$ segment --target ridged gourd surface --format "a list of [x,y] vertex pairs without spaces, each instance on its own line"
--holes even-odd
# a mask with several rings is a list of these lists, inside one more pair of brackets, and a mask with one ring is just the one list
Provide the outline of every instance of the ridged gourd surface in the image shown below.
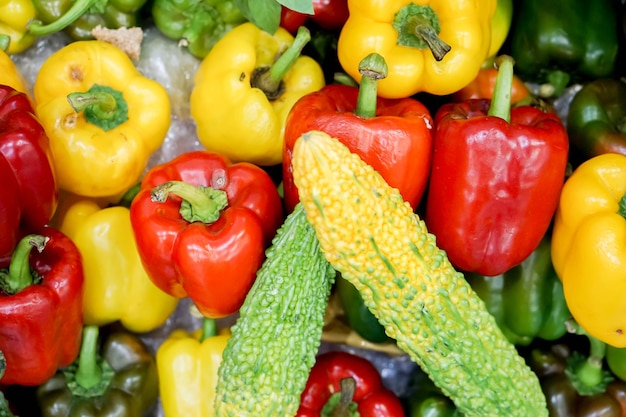
[[297,205],[293,212],[288,216],[275,237],[253,285],[240,310],[240,316],[231,329],[232,334],[226,346],[218,373],[219,378],[216,389],[216,417],[271,417],[294,416],[298,410],[300,399],[321,342],[325,311],[336,272],[324,257],[312,227],[308,222],[301,205]]
[[337,140],[321,132],[312,131],[304,134],[296,143],[293,155],[294,179],[308,218],[315,228],[322,250],[331,264],[360,291],[367,306],[384,326],[388,335],[421,367],[466,416],[493,417],[539,417],[549,415],[538,379],[497,326],[494,318],[460,273],[453,268],[444,252],[436,246],[435,238],[396,190],[390,187],[376,171]]

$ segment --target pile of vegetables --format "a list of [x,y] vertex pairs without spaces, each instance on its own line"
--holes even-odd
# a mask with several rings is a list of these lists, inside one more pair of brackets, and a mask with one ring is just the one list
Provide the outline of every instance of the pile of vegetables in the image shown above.
[[622,1],[450,0],[414,1],[326,0],[75,0],[0,0],[0,287],[0,416],[256,417],[273,416],[626,417],[626,250],[626,3]]

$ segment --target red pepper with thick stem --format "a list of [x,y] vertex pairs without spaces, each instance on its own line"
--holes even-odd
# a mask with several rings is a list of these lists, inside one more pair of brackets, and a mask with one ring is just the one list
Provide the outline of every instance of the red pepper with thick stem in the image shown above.
[[288,116],[285,127],[282,170],[283,178],[284,199],[287,211],[291,212],[299,200],[297,187],[294,183],[291,163],[294,144],[302,134],[312,130],[323,131],[336,138],[378,171],[389,184],[399,190],[404,199],[415,209],[419,203],[426,187],[430,170],[434,124],[428,109],[420,102],[412,98],[388,99],[377,97],[377,80],[385,77],[387,69],[383,57],[378,54],[371,54],[361,61],[361,71],[364,76],[359,87],[334,84],[328,85],[317,92],[306,95],[296,102]]
[[452,264],[464,271],[490,276],[501,274],[524,260],[538,245],[550,225],[565,178],[568,155],[568,137],[562,121],[555,115],[530,106],[510,107],[510,97],[513,62],[510,57],[502,57],[492,100],[480,99],[444,104],[435,115],[435,132],[434,151],[426,207],[425,221],[429,231],[436,236],[438,246],[445,250]]
[[[10,165],[13,176],[18,184],[19,196],[18,206],[20,211],[19,222],[11,227],[19,229],[18,235],[22,236],[36,231],[48,223],[55,211],[58,203],[58,191],[54,169],[53,160],[48,137],[34,113],[30,100],[26,94],[4,85],[0,85],[0,153]],[[11,254],[16,242],[11,246],[6,239],[0,246],[0,260],[6,260]],[[1,231],[3,236],[15,233],[4,227]],[[9,175],[3,174],[1,178],[4,184]]]
[[0,271],[0,349],[6,357],[7,367],[1,384],[32,386],[39,385],[51,378],[59,367],[67,366],[75,360],[80,348],[83,322],[82,317],[84,276],[80,254],[73,242],[58,230],[45,226],[38,233],[25,236],[17,245],[7,269]]
[[304,25],[310,20],[314,22],[322,28],[331,31],[339,31],[345,23],[349,15],[347,0],[312,0],[314,13],[315,14],[311,15],[297,12],[281,5],[281,15],[280,26],[284,28],[291,33],[295,34],[300,26]]
[[142,180],[141,189],[132,202],[130,210],[131,221],[140,257],[149,277],[157,286],[170,295],[181,298],[188,296],[205,316],[211,318],[225,317],[236,312],[243,302],[265,257],[265,252],[283,219],[282,202],[270,175],[257,166],[249,163],[231,163],[227,158],[217,153],[202,150],[185,153],[148,171]]
[[355,416],[357,411],[361,417],[404,417],[403,407],[398,397],[384,386],[379,372],[375,366],[366,358],[342,351],[331,351],[319,355],[311,371],[306,385],[301,397],[301,403],[295,417],[346,417]]

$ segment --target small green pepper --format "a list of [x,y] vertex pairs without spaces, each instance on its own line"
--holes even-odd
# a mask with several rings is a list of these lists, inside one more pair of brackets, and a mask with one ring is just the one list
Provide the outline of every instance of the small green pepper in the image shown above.
[[156,363],[153,356],[145,345],[136,335],[126,332],[116,332],[109,334],[98,353],[98,338],[99,328],[95,326],[85,326],[80,354],[76,362],[60,372],[37,388],[37,398],[41,409],[42,417],[92,417],[141,416],[156,403],[158,395],[158,377]]
[[358,290],[348,281],[343,278],[338,274],[336,281],[336,291],[348,325],[361,337],[366,340],[373,343],[385,343],[393,340],[386,335],[384,328],[366,306]]
[[573,148],[581,154],[580,158],[584,160],[597,155],[610,152],[626,155],[626,81],[610,78],[595,80],[583,85],[573,98],[570,104],[567,120],[568,135]]
[[186,46],[191,54],[199,58],[204,58],[219,39],[236,26],[247,21],[233,0],[155,0],[152,9],[152,15],[156,27],[167,37],[179,41]]
[[551,1],[537,0],[526,0],[518,4],[511,30],[511,54],[515,60],[516,70],[524,80],[550,84],[554,89],[554,95],[559,95],[569,83],[612,76],[616,68],[618,48],[618,23],[617,2],[613,0],[555,0]]
[[444,395],[434,384],[425,373],[418,369],[414,375],[411,384],[412,391],[406,400],[407,417],[460,417],[464,415],[457,409],[452,400]]
[[140,10],[148,0],[32,0],[39,20],[31,22],[28,28],[30,34],[37,36],[43,36],[58,32],[63,30],[73,41],[93,39],[92,30],[97,26],[113,29],[135,27],[139,25],[140,16]]
[[567,330],[566,323],[570,315],[564,296],[562,284],[555,273],[551,259],[549,239],[546,235],[535,250],[523,262],[500,275],[488,277],[473,273],[467,273],[466,278],[474,290],[486,304],[488,310],[495,318],[500,328],[510,341],[519,346],[527,345],[536,338],[547,340],[556,340],[566,334]]

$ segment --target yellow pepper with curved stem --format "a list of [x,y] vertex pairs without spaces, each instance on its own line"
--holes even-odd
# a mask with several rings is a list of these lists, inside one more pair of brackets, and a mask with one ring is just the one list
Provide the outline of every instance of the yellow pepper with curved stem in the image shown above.
[[218,377],[218,370],[222,360],[222,354],[230,336],[228,329],[216,335],[216,324],[214,319],[203,318],[203,328],[191,333],[181,329],[175,330],[169,336],[158,348],[156,354],[156,359],[159,378],[159,387],[161,402],[165,417],[215,417],[214,404],[215,393]]
[[7,85],[30,96],[27,84],[23,76],[9,55],[0,49],[0,84]]
[[388,76],[378,82],[378,96],[389,98],[402,98],[411,96],[419,92],[426,92],[438,95],[446,95],[456,92],[474,79],[489,52],[491,43],[491,23],[496,7],[496,0],[453,1],[449,0],[416,1],[406,0],[348,0],[350,15],[339,35],[338,44],[338,58],[343,69],[356,80],[360,82],[359,63],[368,54],[376,52],[383,56],[388,66]]
[[564,184],[554,222],[551,248],[553,264],[557,273],[563,284],[565,298],[569,309],[577,323],[590,335],[612,346],[621,348],[626,347],[626,302],[624,296],[626,292],[626,156],[615,153],[606,153],[587,160],[576,168]]
[[28,29],[29,22],[36,17],[36,10],[31,0],[0,0],[0,35],[7,35],[11,38],[6,52],[9,54],[17,54],[29,48],[34,42],[36,37],[29,34]]
[[118,321],[128,330],[139,333],[151,331],[164,324],[167,319],[174,311],[178,303],[178,299],[167,294],[154,285],[143,268],[136,246],[130,220],[130,210],[123,206],[107,206],[107,199],[93,199],[69,194],[63,197],[51,223],[73,240],[82,255],[85,280],[84,289],[83,315],[85,324],[101,326]]
[[56,165],[59,188],[77,194],[90,197],[102,197],[121,193],[137,183],[147,166],[149,158],[162,144],[169,128],[171,119],[170,102],[166,89],[156,81],[143,76],[128,56],[120,49],[106,42],[95,40],[88,40],[71,43],[52,54],[42,65],[35,81],[34,90],[35,110],[49,137],[54,160],[63,162]]
[[236,27],[219,40],[203,60],[197,71],[190,99],[190,112],[196,123],[199,141],[208,150],[223,154],[235,162],[249,162],[263,166],[278,165],[282,160],[283,137],[286,118],[294,103],[304,95],[321,89],[325,83],[323,71],[319,64],[310,57],[299,54],[311,36],[303,27],[295,38],[283,28],[278,28],[273,35],[262,30],[252,23],[248,22]]

